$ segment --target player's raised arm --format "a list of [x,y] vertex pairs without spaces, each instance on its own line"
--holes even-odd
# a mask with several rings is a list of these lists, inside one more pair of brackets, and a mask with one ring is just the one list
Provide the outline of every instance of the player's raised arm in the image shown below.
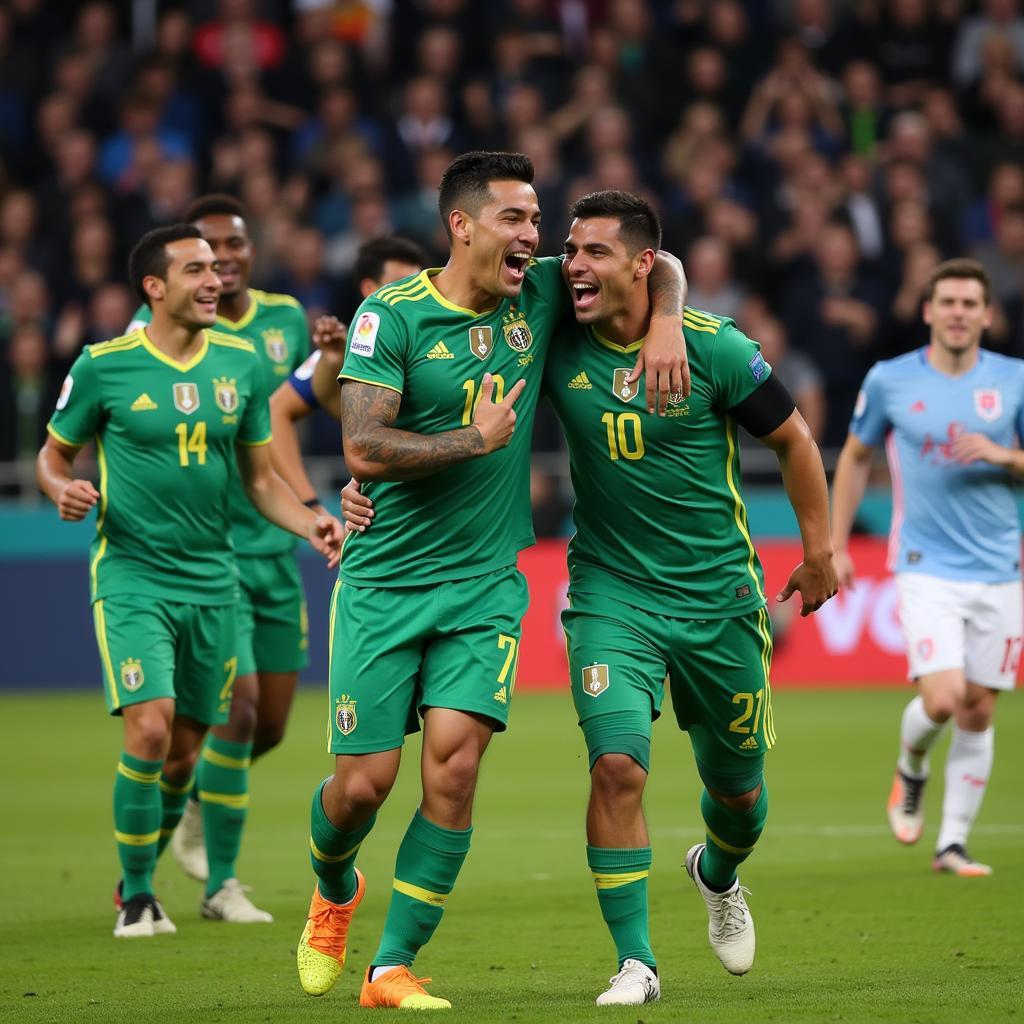
[[51,435],[46,440],[36,459],[36,474],[38,485],[57,507],[61,518],[70,521],[82,521],[101,496],[90,480],[73,478],[73,463],[80,449],[60,442]]
[[854,434],[850,433],[839,456],[832,484],[832,541],[837,572],[841,586],[853,586],[855,568],[848,551],[848,545],[854,519],[867,487],[872,462],[873,448],[862,441]]
[[312,409],[299,394],[289,381],[284,381],[270,398],[271,425],[273,434],[270,449],[274,469],[306,506],[320,512],[325,511],[319,503],[315,489],[305,470],[295,423],[309,415]]
[[490,374],[485,374],[480,390],[481,397],[470,426],[428,435],[396,429],[393,425],[400,409],[402,395],[390,388],[343,379],[341,401],[345,462],[358,480],[409,480],[431,475],[449,467],[490,453],[506,446],[514,433],[516,414],[513,406],[525,387],[525,381],[519,380],[500,403],[492,401],[494,383]]

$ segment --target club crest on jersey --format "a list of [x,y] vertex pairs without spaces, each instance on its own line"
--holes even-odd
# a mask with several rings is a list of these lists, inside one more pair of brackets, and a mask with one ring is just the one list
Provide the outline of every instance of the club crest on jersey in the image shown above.
[[335,722],[338,729],[345,736],[349,735],[356,729],[358,722],[356,711],[356,701],[350,699],[349,695],[343,694],[336,701]]
[[515,351],[521,353],[526,352],[532,346],[533,340],[531,331],[523,314],[516,312],[512,312],[503,316],[503,332],[506,343]]
[[174,383],[173,388],[173,402],[176,409],[187,415],[193,413],[199,406],[199,395],[197,386],[193,383]]
[[491,326],[471,327],[468,332],[470,349],[473,355],[484,361],[490,354],[493,348],[493,332]]
[[992,422],[998,419],[1002,414],[1002,406],[1001,393],[999,389],[975,389],[973,393],[976,414],[985,422]]
[[632,368],[627,367],[625,368],[615,368],[613,375],[612,390],[614,395],[624,402],[630,402],[639,392],[639,379],[631,383],[626,379],[631,372]]
[[237,412],[239,401],[236,383],[236,379],[232,378],[221,377],[213,380],[215,401],[218,408],[223,412],[228,414]]
[[144,682],[144,675],[140,660],[129,658],[122,662],[120,666],[120,677],[122,685],[128,692],[134,692],[141,688]]
[[277,329],[270,329],[262,332],[265,345],[265,349],[270,359],[277,363],[283,363],[287,360],[289,352],[287,343],[281,330]]
[[593,664],[582,668],[582,681],[583,691],[588,695],[595,698],[607,690],[610,684],[609,673],[609,666],[605,664]]

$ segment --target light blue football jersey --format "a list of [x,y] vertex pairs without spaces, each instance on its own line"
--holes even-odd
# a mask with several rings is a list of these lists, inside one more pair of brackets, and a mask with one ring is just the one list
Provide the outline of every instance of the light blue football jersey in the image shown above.
[[1002,446],[1014,447],[1024,435],[1024,361],[981,350],[975,367],[956,379],[940,372],[928,362],[926,347],[874,366],[864,380],[851,423],[851,432],[868,446],[884,443],[892,477],[893,511],[888,564],[892,572],[912,571],[955,580],[997,583],[1020,579],[1021,541],[1020,524],[1009,471],[980,461],[966,466],[954,460],[951,449],[957,435],[980,432]]

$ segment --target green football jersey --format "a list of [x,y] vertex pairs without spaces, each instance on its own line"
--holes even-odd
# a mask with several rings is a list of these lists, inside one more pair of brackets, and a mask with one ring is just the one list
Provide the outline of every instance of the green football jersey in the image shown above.
[[129,594],[204,605],[231,604],[237,599],[237,573],[230,535],[229,491],[237,477],[235,444],[261,445],[270,441],[270,417],[264,375],[252,343],[208,329],[201,350],[187,363],[178,363],[159,351],[140,328],[122,337],[84,348],[66,379],[48,429],[57,440],[77,448],[95,439],[100,472],[100,502],[90,562],[91,600]]
[[353,319],[340,378],[385,387],[403,395],[394,428],[429,435],[470,425],[486,371],[494,376],[496,401],[521,378],[528,382],[515,406],[518,420],[509,446],[418,480],[365,482],[362,490],[375,502],[375,525],[364,534],[349,533],[343,553],[341,577],[346,583],[369,586],[415,586],[481,575],[515,563],[518,551],[534,542],[529,490],[531,435],[545,359],[558,320],[569,311],[569,294],[561,278],[561,258],[531,260],[519,298],[503,300],[493,311],[478,314],[448,302],[431,283],[439,269],[427,270],[377,291],[362,303]]
[[552,403],[567,438],[576,502],[573,515],[577,531],[569,546],[570,591],[606,596],[642,608],[681,618],[718,618],[742,615],[764,604],[763,573],[749,534],[745,507],[741,496],[737,424],[727,413],[759,387],[771,372],[756,343],[744,336],[730,320],[687,308],[683,323],[693,387],[689,398],[670,401],[665,418],[646,412],[642,382],[625,383],[641,343],[622,347],[575,323],[560,330],[551,349],[544,378],[544,392]]
[[[216,331],[244,338],[252,342],[260,359],[266,391],[270,395],[307,358],[310,346],[307,319],[301,304],[291,296],[248,289],[250,303],[247,311],[237,322],[218,315],[215,326]],[[276,554],[292,550],[298,541],[294,535],[269,522],[252,506],[235,471],[234,476],[230,497],[233,542],[237,553],[241,555]],[[152,311],[143,304],[135,313],[129,329],[150,323]]]

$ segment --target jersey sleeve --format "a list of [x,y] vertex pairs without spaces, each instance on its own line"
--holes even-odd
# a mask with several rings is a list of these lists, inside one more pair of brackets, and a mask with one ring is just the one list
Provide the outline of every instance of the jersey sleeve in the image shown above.
[[87,348],[79,356],[64,379],[55,408],[47,427],[48,431],[56,440],[73,447],[81,447],[90,441],[98,432],[103,422],[103,410],[98,376],[94,360]]
[[571,296],[562,273],[563,256],[533,258],[531,262],[528,271],[540,296],[561,313],[572,312]]
[[891,425],[886,408],[884,383],[880,365],[870,370],[865,378],[857,397],[849,431],[867,446],[876,446],[884,442],[887,433]]
[[743,402],[768,379],[772,369],[762,356],[759,344],[746,336],[730,321],[725,320],[714,340],[711,362],[711,373],[715,407],[724,410],[729,410]]
[[321,351],[317,349],[289,376],[288,382],[301,399],[312,409],[318,408],[320,404],[315,393],[312,382],[315,369],[321,358]]
[[236,437],[236,442],[250,446],[259,446],[269,442],[272,434],[269,401],[264,375],[261,371],[257,357],[253,357],[251,369],[252,390],[241,419]]
[[406,323],[389,305],[371,296],[362,303],[354,317],[348,333],[345,356],[339,378],[387,388],[401,394],[404,388],[406,360],[408,349],[408,332]]
[[144,303],[137,308],[125,329],[124,334],[128,334],[151,323],[152,317],[152,312],[148,305]]

